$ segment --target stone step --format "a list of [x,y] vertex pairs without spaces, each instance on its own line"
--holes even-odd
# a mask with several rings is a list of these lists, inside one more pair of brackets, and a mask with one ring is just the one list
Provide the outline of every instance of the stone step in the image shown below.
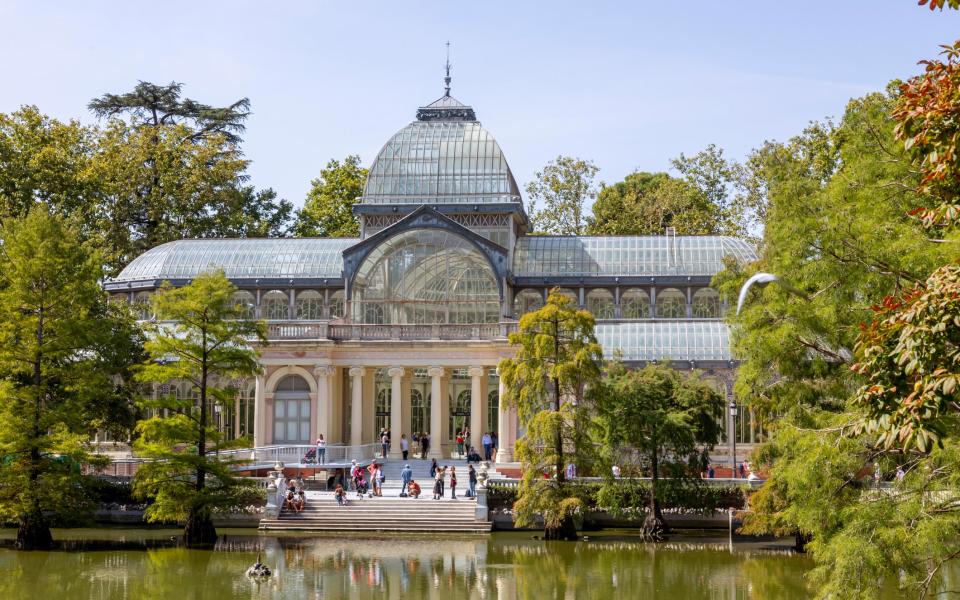
[[266,531],[279,531],[283,530],[294,531],[397,531],[428,533],[489,533],[492,528],[490,523],[480,523],[457,525],[435,525],[428,528],[419,525],[410,527],[398,526],[386,526],[355,524],[317,524],[295,523],[261,523],[260,529]]

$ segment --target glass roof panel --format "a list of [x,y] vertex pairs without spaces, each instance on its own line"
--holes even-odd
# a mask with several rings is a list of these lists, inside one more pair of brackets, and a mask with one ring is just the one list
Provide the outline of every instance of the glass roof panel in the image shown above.
[[149,250],[132,261],[112,282],[192,278],[201,273],[222,267],[229,279],[340,278],[342,270],[342,251],[360,240],[353,238],[251,239],[195,239],[170,242]]
[[727,361],[732,359],[728,325],[719,321],[632,321],[634,322],[605,323],[601,322],[596,325],[596,336],[603,349],[605,358],[614,358],[619,351],[622,361],[680,360],[715,361]]
[[541,236],[528,236],[517,239],[513,263],[513,275],[523,277],[568,276],[712,275],[723,269],[723,258],[729,255],[742,262],[756,261],[755,251],[745,240],[723,236],[564,237]]
[[432,120],[414,122],[398,132],[387,142],[371,165],[362,201],[368,204],[487,203],[520,202],[520,191],[495,139],[477,121]]

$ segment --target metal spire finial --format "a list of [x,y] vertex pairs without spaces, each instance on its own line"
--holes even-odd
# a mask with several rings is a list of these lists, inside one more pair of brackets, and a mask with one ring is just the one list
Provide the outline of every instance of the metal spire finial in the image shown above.
[[446,43],[447,56],[445,68],[446,72],[446,76],[444,77],[445,91],[445,96],[450,96],[450,85],[451,81],[450,70],[451,66],[450,61],[450,43],[448,40]]

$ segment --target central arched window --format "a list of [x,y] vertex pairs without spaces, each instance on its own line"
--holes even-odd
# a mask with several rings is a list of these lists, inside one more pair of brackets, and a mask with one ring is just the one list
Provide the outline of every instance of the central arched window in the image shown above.
[[369,254],[360,266],[354,279],[350,311],[353,320],[360,323],[393,324],[494,323],[499,321],[500,295],[496,276],[486,257],[466,239],[453,233],[431,229],[419,229],[401,233],[383,242]]

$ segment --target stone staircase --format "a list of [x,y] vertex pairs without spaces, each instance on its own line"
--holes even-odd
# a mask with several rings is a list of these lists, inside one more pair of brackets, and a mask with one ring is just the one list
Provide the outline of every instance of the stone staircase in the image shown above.
[[[485,533],[491,531],[491,522],[476,519],[476,501],[463,496],[467,489],[467,463],[461,460],[438,461],[441,466],[455,466],[458,475],[457,500],[450,499],[449,477],[445,489],[446,497],[441,500],[432,500],[433,481],[429,476],[430,460],[389,460],[383,463],[386,480],[383,485],[382,496],[358,498],[356,492],[348,491],[348,504],[343,507],[338,506],[331,491],[308,491],[306,507],[299,513],[283,508],[277,518],[266,518],[260,521],[260,530],[347,531],[382,531],[446,533]],[[422,486],[421,498],[399,498],[402,483],[400,474],[404,464],[410,464],[414,474],[413,478]],[[487,474],[492,477],[497,476],[492,464]]]

